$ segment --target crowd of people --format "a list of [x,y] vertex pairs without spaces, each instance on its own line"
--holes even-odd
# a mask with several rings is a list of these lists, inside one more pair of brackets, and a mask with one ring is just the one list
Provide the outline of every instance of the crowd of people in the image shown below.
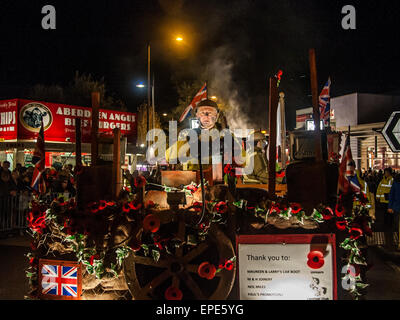
[[[19,162],[11,172],[10,168],[10,164],[7,160],[0,164],[0,198],[9,197],[14,197],[21,194],[28,195],[32,193],[33,191],[31,184],[34,171],[34,166],[23,167]],[[44,173],[43,176],[46,186],[46,194],[56,195],[61,193],[64,198],[70,198],[76,196],[76,188],[74,178],[74,172],[72,164],[68,164],[61,168],[47,168]]]
[[376,171],[370,168],[367,170],[363,169],[360,175],[362,179],[366,182],[370,193],[374,195],[376,211],[375,231],[385,231],[385,240],[387,247],[394,249],[400,250],[400,241],[397,241],[397,247],[395,248],[395,244],[393,236],[393,233],[400,233],[400,173],[393,170],[389,166],[383,170]]

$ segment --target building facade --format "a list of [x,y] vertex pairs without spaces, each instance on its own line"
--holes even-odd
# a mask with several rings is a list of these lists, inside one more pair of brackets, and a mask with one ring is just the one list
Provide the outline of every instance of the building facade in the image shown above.
[[[347,132],[350,126],[351,137],[350,142],[353,156],[358,169],[366,169],[370,168],[378,170],[388,167],[398,170],[400,169],[400,155],[392,151],[382,135],[381,131],[393,112],[400,110],[400,96],[385,95],[377,94],[353,93],[347,95],[331,98],[331,127],[338,131]],[[300,130],[305,129],[305,120],[312,118],[312,108],[304,108],[296,111],[296,129]]]

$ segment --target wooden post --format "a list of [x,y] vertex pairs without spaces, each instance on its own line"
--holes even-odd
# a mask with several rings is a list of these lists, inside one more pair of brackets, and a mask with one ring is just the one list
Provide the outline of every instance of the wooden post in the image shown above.
[[[82,164],[81,143],[81,118],[76,118],[75,121],[75,133],[76,137],[75,142],[75,151],[76,159],[75,172],[79,172],[83,169],[81,168]],[[82,207],[82,202],[80,186],[79,179],[80,179],[79,174],[80,173],[76,173],[75,176],[77,189],[76,196],[76,201],[79,209],[80,208]]]
[[96,166],[98,161],[98,130],[99,116],[100,94],[99,92],[92,92],[92,118],[91,139],[91,166]]
[[80,166],[82,163],[81,143],[81,118],[76,118],[75,121],[75,129],[76,139],[75,144],[76,162],[76,166]]
[[115,128],[113,131],[113,157],[112,178],[112,191],[113,197],[117,198],[120,190],[121,188],[121,166],[120,162],[121,158],[121,145],[120,141],[121,137],[121,132],[119,128]]
[[285,95],[282,91],[279,95],[280,99],[279,100],[281,115],[281,125],[280,123],[281,131],[281,155],[282,169],[286,169],[286,130],[285,111],[285,101],[284,99]]
[[269,151],[268,174],[268,191],[270,196],[275,196],[276,171],[276,153],[277,121],[278,95],[277,80],[274,76],[269,79]]
[[322,161],[321,137],[320,128],[320,117],[318,97],[318,86],[317,75],[316,60],[315,49],[310,49],[309,52],[310,76],[311,84],[312,98],[313,112],[315,128],[316,135],[315,140],[315,153],[316,161],[318,162]]

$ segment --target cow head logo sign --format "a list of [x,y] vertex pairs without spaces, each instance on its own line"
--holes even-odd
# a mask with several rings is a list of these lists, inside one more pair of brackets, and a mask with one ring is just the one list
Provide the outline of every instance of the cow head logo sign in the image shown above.
[[44,130],[47,130],[51,126],[53,118],[49,108],[42,104],[37,102],[32,102],[23,106],[20,112],[20,121],[23,126],[28,130],[32,132],[39,132],[40,130],[42,119],[44,126]]

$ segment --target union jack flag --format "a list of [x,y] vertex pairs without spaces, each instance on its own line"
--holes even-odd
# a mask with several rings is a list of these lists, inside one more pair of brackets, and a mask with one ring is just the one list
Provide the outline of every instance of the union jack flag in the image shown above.
[[338,182],[339,186],[339,190],[345,194],[352,192],[356,193],[360,193],[361,189],[357,176],[351,167],[350,169],[348,164],[354,162],[351,151],[350,142],[350,133],[346,139],[345,144],[342,161],[341,161],[339,169],[339,177]]
[[43,119],[42,121],[41,128],[38,136],[32,159],[32,163],[36,165],[35,166],[33,174],[31,183],[31,187],[37,191],[42,194],[46,193],[46,185],[43,177],[43,173],[45,169],[45,147],[44,134],[44,130]]
[[319,97],[320,118],[321,119],[323,119],[325,123],[328,123],[330,119],[330,92],[331,80],[329,77],[328,80],[325,85]]
[[53,265],[43,264],[41,271],[42,277],[41,284],[42,290],[42,294],[59,296],[76,297],[78,296],[78,267],[69,266]]
[[190,111],[194,109],[200,102],[206,99],[207,99],[207,87],[206,82],[203,86],[193,99],[189,106],[185,108],[180,118],[179,117],[179,122],[182,122],[187,116],[189,112]]

